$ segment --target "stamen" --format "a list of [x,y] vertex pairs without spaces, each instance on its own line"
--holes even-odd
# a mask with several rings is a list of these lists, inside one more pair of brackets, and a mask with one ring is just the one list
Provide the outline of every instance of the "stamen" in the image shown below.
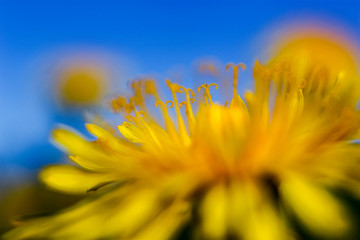
[[238,71],[241,66],[242,70],[245,70],[246,68],[246,67],[243,63],[239,63],[236,65],[235,65],[232,63],[228,63],[225,67],[227,72],[228,70],[229,72],[229,67],[232,67],[233,69],[233,98],[234,98],[238,95],[237,92],[238,76]]
[[218,84],[212,83],[208,85],[206,83],[204,84],[199,87],[198,87],[197,91],[200,92],[201,92],[201,88],[204,88],[204,96],[205,102],[208,101],[208,104],[211,105],[213,104],[212,98],[209,90],[209,87],[214,86],[215,86],[217,90],[218,88]]
[[182,93],[178,84],[174,83],[170,83],[172,82],[168,79],[167,78],[166,83],[170,90],[171,90],[174,102],[173,101],[177,117],[179,132],[181,137],[185,143],[189,142],[189,137],[186,130],[185,124],[181,115],[181,114],[178,101],[176,94],[177,93]]
[[153,95],[156,101],[159,101],[160,99],[158,95],[158,93],[156,89],[156,85],[154,80],[152,79],[146,79],[145,82],[145,93],[151,95]]
[[[181,107],[183,107],[185,104],[185,106],[189,103],[185,101],[182,102],[178,105]],[[190,103],[194,103],[195,101],[195,99],[194,98],[190,98]]]
[[121,112],[121,109],[126,105],[126,101],[125,97],[122,97],[122,96],[111,100],[110,105],[111,110],[115,112]]
[[138,111],[137,113],[136,111],[136,117],[139,118],[146,118],[147,116],[146,112],[142,111]]
[[185,106],[185,111],[188,121],[189,128],[190,132],[191,133],[193,125],[194,125],[195,121],[195,120],[192,110],[191,106],[188,106],[195,102],[195,100],[194,98],[190,98],[189,101],[190,102],[184,101],[179,104],[180,108],[181,107]]
[[134,97],[132,97],[129,99],[129,103],[124,106],[124,108],[123,108],[126,113],[129,114],[134,111],[135,111],[135,101]]
[[126,115],[125,117],[127,121],[135,123],[138,123],[138,121],[134,116],[130,115]]
[[155,107],[159,107],[160,106],[163,113],[164,118],[165,126],[170,135],[175,138],[177,134],[176,135],[176,130],[172,121],[168,113],[168,111],[167,106],[169,102],[170,104],[169,108],[171,108],[174,106],[174,102],[172,101],[167,101],[164,103],[163,101],[159,100],[155,102]]
[[139,127],[140,125],[140,121],[147,116],[145,112],[143,111],[136,111],[135,109],[135,116],[130,115],[126,115],[125,117],[129,122],[133,122],[137,124]]
[[111,103],[111,108],[114,112],[118,112],[120,113],[123,111],[129,114],[135,109],[134,101],[135,101],[134,99],[130,98],[129,103],[127,103],[126,98],[122,96],[121,96],[117,98],[112,100]]
[[160,100],[155,103],[155,107],[159,107],[160,104],[162,107],[163,112],[167,114],[168,114],[167,107],[168,103],[170,103],[170,107],[169,105],[168,108],[172,108],[174,104],[174,102],[172,101],[166,101],[164,104],[164,102]]
[[145,102],[143,94],[143,90],[144,80],[140,79],[141,80],[136,80],[131,83],[131,86],[134,92],[134,97],[136,100],[136,105],[139,106],[140,109],[145,110]]
[[[133,96],[131,97],[130,97],[128,105],[130,106],[134,106],[133,107],[135,110],[135,106],[140,106],[141,104],[141,102],[138,97],[134,96]],[[141,107],[140,108],[141,110]]]
[[190,130],[191,129],[195,120],[192,109],[191,104],[195,102],[195,94],[192,89],[188,88],[187,90],[185,87],[181,86],[179,86],[180,92],[186,93],[185,94],[186,98],[186,102],[183,102],[178,105],[181,107],[184,105],[185,105],[185,110],[187,117]]

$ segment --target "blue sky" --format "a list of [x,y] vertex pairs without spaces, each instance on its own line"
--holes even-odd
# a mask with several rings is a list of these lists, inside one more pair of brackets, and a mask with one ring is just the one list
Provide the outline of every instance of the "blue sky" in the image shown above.
[[288,23],[301,20],[316,19],[332,27],[334,23],[349,32],[356,40],[360,39],[360,1],[244,1],[84,1],[10,1],[0,0],[0,161],[6,165],[17,164],[31,167],[47,162],[46,157],[58,157],[56,151],[51,148],[48,142],[49,132],[56,122],[64,122],[76,126],[80,121],[78,116],[70,118],[62,117],[52,109],[49,87],[52,81],[51,68],[57,59],[84,53],[94,58],[109,62],[117,77],[114,81],[125,82],[136,75],[157,72],[163,77],[172,69],[190,69],[194,60],[208,56],[217,58],[222,62],[244,62],[251,67],[255,58],[260,58],[275,35]]

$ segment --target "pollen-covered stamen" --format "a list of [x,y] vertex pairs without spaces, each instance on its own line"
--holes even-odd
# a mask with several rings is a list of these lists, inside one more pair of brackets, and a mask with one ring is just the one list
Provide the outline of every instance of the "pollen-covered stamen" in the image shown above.
[[184,101],[179,104],[180,108],[181,107],[185,106],[185,111],[188,121],[189,128],[190,132],[191,133],[193,125],[194,125],[195,121],[194,115],[193,115],[192,111],[191,106],[189,107],[190,104],[195,102],[195,98],[191,98],[190,97],[189,102]]
[[[163,101],[159,100],[155,103],[155,107],[160,107],[163,113],[165,125],[166,129],[172,137],[175,137],[177,135],[176,130],[171,118],[170,117],[168,113],[168,107],[171,108],[174,106],[174,102],[172,101],[167,101],[164,103]],[[168,106],[169,102],[171,104]]]
[[126,104],[125,104],[124,108],[123,108],[126,113],[129,114],[133,112],[134,110],[135,112],[136,101],[134,97],[132,97],[128,100],[130,101]]
[[243,63],[239,63],[236,65],[235,65],[232,63],[228,63],[225,67],[227,72],[231,66],[233,69],[233,98],[237,98],[235,97],[238,95],[237,93],[238,77],[238,73],[239,69],[240,68],[245,71],[246,67]]
[[114,99],[113,99],[110,104],[111,106],[111,110],[115,112],[122,113],[130,114],[135,108],[135,106],[134,101],[136,100],[130,98],[129,103],[127,103],[126,98],[122,96],[119,97]]
[[150,79],[146,79],[145,82],[144,86],[144,90],[146,94],[153,95],[156,101],[159,101],[160,100],[157,90],[156,85],[154,80]]
[[143,109],[143,107],[141,107],[142,103],[142,102],[137,96],[134,96],[130,97],[128,105],[129,107],[133,106],[133,111],[135,111],[135,106],[138,106],[142,111]]
[[181,92],[185,93],[186,101],[179,104],[179,105],[181,108],[184,104],[185,106],[185,111],[186,113],[189,126],[190,129],[195,121],[194,115],[192,110],[191,103],[194,103],[195,101],[195,94],[192,89],[188,88],[187,90],[185,87],[181,86],[179,86],[180,92]]
[[167,78],[166,82],[171,92],[173,97],[174,105],[177,117],[178,126],[180,135],[184,142],[188,142],[189,141],[189,137],[187,132],[186,129],[184,121],[181,114],[179,104],[176,93],[182,93],[182,92],[179,85],[175,83],[170,83],[172,82],[168,79]]
[[132,98],[136,99],[136,104],[141,110],[145,110],[146,109],[145,105],[145,101],[143,92],[144,84],[145,81],[143,80],[136,80],[132,82],[131,85],[132,88],[134,93],[134,97]]
[[[273,78],[274,72],[278,72],[278,70],[272,69],[269,68],[271,67],[266,67],[260,64],[260,62],[256,60],[255,63],[253,70],[253,76],[255,81],[254,83],[254,87],[255,95],[258,96],[259,100],[257,101],[262,102],[267,101],[268,99],[269,92],[271,80]],[[284,80],[284,83],[282,87],[279,88],[284,89],[286,88],[286,83]],[[277,67],[272,67],[275,68]]]
[[209,84],[209,85],[205,83],[206,84],[204,84],[199,87],[198,87],[197,91],[200,93],[201,92],[201,88],[204,88],[204,98],[205,102],[206,102],[210,105],[214,104],[213,103],[211,95],[209,89],[211,86],[215,86],[217,90],[218,88],[218,84],[214,83]]
[[167,108],[169,103],[170,103],[169,109],[170,108],[172,108],[174,104],[174,102],[172,101],[167,101],[164,103],[163,101],[159,100],[156,102],[155,103],[155,107],[157,107],[161,106],[162,112],[163,110],[164,117],[169,117]]
[[121,112],[124,106],[126,105],[126,101],[125,97],[120,96],[120,97],[115,98],[111,100],[110,105],[110,107],[113,112],[117,112],[117,113]]
[[127,121],[132,122],[138,125],[139,125],[140,122],[138,121],[140,120],[135,117],[131,115],[126,115],[126,117],[125,117]]

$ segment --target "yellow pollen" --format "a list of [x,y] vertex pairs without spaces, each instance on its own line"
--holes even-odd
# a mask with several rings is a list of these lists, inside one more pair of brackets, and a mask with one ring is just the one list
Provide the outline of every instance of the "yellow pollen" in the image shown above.
[[111,109],[115,112],[121,113],[122,112],[126,112],[124,113],[130,114],[135,108],[135,103],[134,105],[135,99],[131,98],[130,97],[129,103],[127,103],[126,98],[122,96],[116,98],[111,101]]
[[154,80],[152,79],[145,79],[145,85],[144,83],[145,92],[146,94],[153,95],[156,100],[156,101],[160,100],[160,99],[157,92],[156,88],[156,84]]

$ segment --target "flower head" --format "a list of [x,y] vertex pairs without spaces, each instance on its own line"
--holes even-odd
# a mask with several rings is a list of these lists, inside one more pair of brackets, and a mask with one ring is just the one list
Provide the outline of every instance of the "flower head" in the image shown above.
[[89,64],[77,64],[70,67],[65,68],[60,74],[58,78],[58,94],[62,104],[69,106],[90,106],[99,103],[104,96],[106,89],[107,81],[107,77],[104,71],[99,68]]
[[[118,97],[111,101],[111,109],[127,118],[118,128],[120,135],[93,124],[86,124],[88,131],[96,137],[96,141],[90,141],[67,129],[56,129],[53,133],[54,140],[63,147],[78,166],[64,165],[46,167],[39,176],[49,186],[61,191],[76,193],[94,192],[83,202],[54,216],[34,220],[10,232],[8,238],[44,237],[58,239],[169,239],[182,233],[186,226],[191,229],[188,238],[201,239],[295,239],[294,231],[288,223],[288,216],[292,216],[315,235],[326,236],[342,236],[352,229],[345,206],[328,191],[328,187],[339,187],[352,186],[351,190],[358,194],[359,146],[350,142],[358,137],[359,125],[359,111],[355,108],[358,97],[359,78],[352,62],[340,47],[326,39],[303,38],[287,46],[271,61],[263,66],[257,61],[254,68],[255,89],[241,97],[237,91],[238,75],[246,66],[242,64],[228,64],[225,69],[233,73],[233,87],[232,100],[228,103],[218,104],[212,98],[212,94],[219,86],[214,83],[201,85],[196,89],[190,89],[168,80],[166,82],[172,96],[171,100],[161,101],[154,81],[148,79],[132,82],[134,95],[130,98]],[[147,106],[147,98],[153,98],[162,115],[163,125],[157,120],[152,108]],[[201,95],[201,99],[195,100],[196,91]],[[175,111],[175,118],[171,117],[171,110]]]

